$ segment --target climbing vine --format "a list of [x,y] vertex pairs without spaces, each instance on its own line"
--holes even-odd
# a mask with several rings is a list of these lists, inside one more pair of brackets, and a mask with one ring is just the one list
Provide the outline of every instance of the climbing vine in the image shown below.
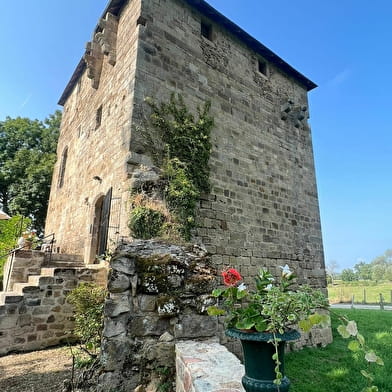
[[[211,149],[210,133],[215,121],[209,114],[210,108],[210,102],[206,102],[202,108],[198,107],[196,117],[189,111],[180,95],[172,94],[169,101],[158,104],[151,98],[147,98],[146,102],[151,109],[149,124],[163,142],[163,154],[160,164],[162,168],[163,184],[162,196],[172,217],[165,222],[158,219],[154,220],[154,233],[163,232],[167,229],[173,233],[173,226],[184,240],[190,240],[192,231],[195,227],[196,207],[202,193],[208,193],[210,188],[208,163]],[[139,209],[131,213],[131,222],[136,220],[133,216],[137,213],[140,223],[148,217],[141,217],[140,213],[152,215],[151,211],[143,211]]]

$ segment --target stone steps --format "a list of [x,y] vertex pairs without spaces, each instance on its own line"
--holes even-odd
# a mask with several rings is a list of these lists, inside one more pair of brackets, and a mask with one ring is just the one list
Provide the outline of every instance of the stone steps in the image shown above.
[[85,266],[86,265],[82,262],[78,262],[60,261],[52,261],[49,263],[45,263],[45,266],[51,268],[80,268]]
[[80,255],[76,255],[57,253],[46,253],[44,257],[45,257],[45,263],[49,263],[62,262],[74,263],[83,264],[83,257]]
[[23,299],[23,294],[11,291],[7,291],[9,292],[0,292],[0,306],[7,304],[18,303],[22,301]]

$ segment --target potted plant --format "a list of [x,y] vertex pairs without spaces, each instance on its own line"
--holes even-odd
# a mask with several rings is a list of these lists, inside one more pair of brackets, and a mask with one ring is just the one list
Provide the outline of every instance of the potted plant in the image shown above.
[[[222,272],[224,287],[215,289],[212,294],[217,300],[217,305],[208,308],[209,315],[226,316],[226,335],[241,339],[244,355],[245,374],[242,380],[246,392],[261,392],[265,391],[288,392],[290,385],[290,381],[284,374],[284,352],[285,342],[298,339],[301,335],[295,328],[299,328],[304,331],[309,331],[314,325],[330,326],[330,319],[328,313],[318,311],[323,309],[328,310],[329,306],[328,300],[321,291],[305,285],[300,286],[295,283],[296,276],[287,264],[281,268],[281,275],[278,280],[267,270],[261,269],[259,273],[255,278],[255,289],[251,290],[246,287],[239,272],[233,268],[229,268]],[[375,362],[382,365],[382,360],[372,351],[367,348],[363,336],[359,334],[355,322],[341,317],[343,324],[337,329],[343,337],[356,339],[348,344],[348,348],[353,351],[364,351],[367,362]],[[368,380],[368,388],[364,391],[377,391],[372,384],[372,376],[368,373],[362,373]]]

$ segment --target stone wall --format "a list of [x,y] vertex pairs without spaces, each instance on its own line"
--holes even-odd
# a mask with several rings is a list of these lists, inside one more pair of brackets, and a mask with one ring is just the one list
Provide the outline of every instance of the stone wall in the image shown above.
[[106,281],[107,270],[97,265],[95,269],[87,268],[44,268],[40,270],[41,275],[33,275],[28,278],[28,283],[13,283],[13,292],[0,292],[0,356],[15,351],[26,351],[40,349],[66,342],[72,336],[71,332],[74,325],[73,310],[71,305],[66,302],[66,295],[81,282],[101,282]]
[[211,266],[206,251],[197,246],[183,247],[152,241],[136,241],[130,244],[122,246],[112,260],[108,285],[109,295],[105,305],[105,318],[101,356],[102,372],[99,378],[99,387],[101,391],[107,391],[111,388],[119,391],[129,391],[140,385],[148,385],[152,388],[157,388],[162,382],[170,382],[170,377],[167,381],[162,381],[162,374],[173,376],[175,364],[175,344],[180,340],[209,338],[217,334],[217,320],[206,315],[206,309],[211,300],[209,295],[215,284],[215,271]]
[[[167,101],[172,93],[181,93],[188,107],[194,109],[207,100],[212,102],[211,113],[215,120],[215,127],[212,132],[212,149],[210,161],[212,190],[201,202],[195,240],[204,244],[212,255],[213,264],[219,268],[230,265],[238,268],[243,276],[251,280],[261,266],[277,272],[279,265],[290,264],[302,281],[318,287],[326,287],[321,231],[310,128],[307,122],[308,114],[307,88],[242,42],[224,27],[189,6],[187,1],[177,0],[164,1],[144,0],[142,4],[142,15],[147,22],[140,29],[134,97],[134,118],[139,120],[132,135],[131,146],[137,146],[142,153],[143,132],[138,131],[149,114],[143,99],[151,95],[157,101]],[[201,22],[211,26],[210,40],[201,35]],[[265,69],[260,70],[260,62],[265,62]],[[144,151],[148,156],[148,146],[144,144]]]
[[[140,0],[132,0],[121,14],[116,35],[112,29],[109,35],[114,35],[116,39],[112,44],[116,54],[113,62],[113,51],[108,51],[106,39],[101,33],[94,32],[92,39],[81,66],[83,70],[64,105],[60,136],[57,151],[58,160],[54,169],[45,233],[56,233],[56,244],[62,253],[84,254],[86,263],[92,263],[96,254],[94,250],[99,223],[93,221],[100,214],[99,205],[109,188],[113,187],[112,208],[110,226],[114,228],[109,234],[109,244],[128,234],[127,224],[128,220],[127,206],[129,193],[129,188],[126,168],[129,151],[133,102],[134,77],[136,68],[140,7]],[[113,22],[113,18],[107,15],[100,23],[108,28]],[[67,148],[67,155],[61,183],[59,178],[62,171],[63,155]],[[93,65],[91,49],[98,56],[97,63]],[[102,49],[108,55],[100,55]]]

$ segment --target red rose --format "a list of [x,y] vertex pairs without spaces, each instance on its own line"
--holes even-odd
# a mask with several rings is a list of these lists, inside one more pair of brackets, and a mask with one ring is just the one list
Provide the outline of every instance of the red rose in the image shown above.
[[235,269],[233,267],[222,272],[223,280],[224,280],[224,284],[228,286],[233,286],[238,282],[242,280],[240,273]]

